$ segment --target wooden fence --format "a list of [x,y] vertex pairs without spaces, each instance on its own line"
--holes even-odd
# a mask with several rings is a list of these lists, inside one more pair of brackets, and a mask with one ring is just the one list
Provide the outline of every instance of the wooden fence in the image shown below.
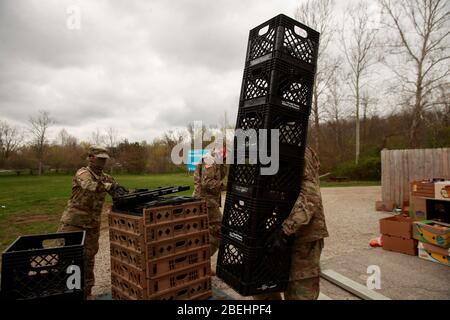
[[402,203],[409,200],[410,182],[414,180],[434,178],[446,178],[450,179],[450,148],[437,148],[435,149],[421,149],[399,150],[389,150],[385,149],[381,151],[382,197],[383,203],[393,202],[396,206],[401,207]]

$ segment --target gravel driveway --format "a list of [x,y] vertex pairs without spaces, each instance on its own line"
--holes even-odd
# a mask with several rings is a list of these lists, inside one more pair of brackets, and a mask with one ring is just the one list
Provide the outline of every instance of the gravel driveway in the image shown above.
[[[322,188],[322,194],[327,224],[330,235],[325,241],[325,246],[322,256],[322,269],[332,269],[361,284],[365,284],[368,276],[367,269],[369,265],[378,265],[381,270],[381,293],[392,299],[450,299],[450,290],[448,286],[450,282],[450,268],[420,259],[417,257],[386,251],[381,248],[371,248],[368,244],[370,239],[379,235],[379,219],[390,215],[390,213],[377,212],[374,208],[375,201],[381,199],[381,187],[344,187],[340,188]],[[96,285],[93,289],[93,294],[100,294],[110,292],[110,270],[109,241],[106,214],[110,208],[105,207],[100,240],[100,250],[96,257]],[[323,280],[321,291],[333,299],[354,299],[354,297]],[[219,279],[213,276],[213,287],[218,288],[231,297],[243,299]],[[212,261],[216,261],[217,256],[213,256]]]

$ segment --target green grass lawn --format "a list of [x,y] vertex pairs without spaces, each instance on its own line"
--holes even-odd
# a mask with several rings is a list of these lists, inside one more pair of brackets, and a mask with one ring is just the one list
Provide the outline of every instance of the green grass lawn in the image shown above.
[[[2,251],[14,240],[21,235],[54,232],[57,228],[60,217],[70,196],[72,176],[64,175],[32,176],[0,176],[0,251]],[[193,177],[186,174],[160,174],[158,175],[121,175],[115,176],[117,182],[129,188],[155,188],[161,186],[168,186],[189,185],[192,189],[176,195],[188,195],[192,194],[193,186]],[[107,202],[111,202],[111,198],[107,196]]]
[[[72,176],[64,175],[31,176],[24,175],[22,176],[0,176],[0,252],[4,249],[20,235],[55,232],[57,227],[61,214],[70,195]],[[189,185],[192,189],[179,194],[183,195],[191,195],[193,187],[193,177],[184,173],[175,174],[141,175],[121,175],[115,176],[117,182],[129,188],[155,188],[161,186]],[[335,183],[321,182],[322,187],[379,185],[379,182],[347,182]],[[108,195],[107,202],[112,201]]]

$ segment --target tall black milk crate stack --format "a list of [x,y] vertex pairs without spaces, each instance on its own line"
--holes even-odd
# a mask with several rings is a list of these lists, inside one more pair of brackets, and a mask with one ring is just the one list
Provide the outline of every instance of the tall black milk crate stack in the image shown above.
[[[236,128],[248,133],[253,131],[255,139],[235,139],[233,156],[235,161],[230,167],[222,227],[222,238],[218,256],[217,275],[242,295],[254,295],[285,290],[289,278],[290,262],[289,253],[281,258],[268,255],[265,249],[268,237],[274,232],[289,215],[301,189],[308,124],[308,119],[310,114],[319,40],[319,33],[304,25],[284,15],[279,15],[250,31],[245,67],[242,84]],[[268,166],[261,158],[261,149],[252,154],[257,162],[253,161],[249,151],[252,145],[260,145],[262,139],[266,139],[267,150],[262,153],[273,159],[278,158],[278,170],[268,175],[261,171]],[[270,141],[271,129],[277,129],[279,133],[277,149]],[[244,159],[237,158],[238,150],[245,150]],[[262,135],[262,129],[266,129],[266,135]]]

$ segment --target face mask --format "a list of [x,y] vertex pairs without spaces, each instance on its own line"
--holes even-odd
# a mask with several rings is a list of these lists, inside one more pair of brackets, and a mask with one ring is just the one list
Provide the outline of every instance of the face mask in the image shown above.
[[90,160],[90,166],[93,170],[97,172],[101,172],[105,166],[106,162],[106,159],[104,158],[91,157]]

